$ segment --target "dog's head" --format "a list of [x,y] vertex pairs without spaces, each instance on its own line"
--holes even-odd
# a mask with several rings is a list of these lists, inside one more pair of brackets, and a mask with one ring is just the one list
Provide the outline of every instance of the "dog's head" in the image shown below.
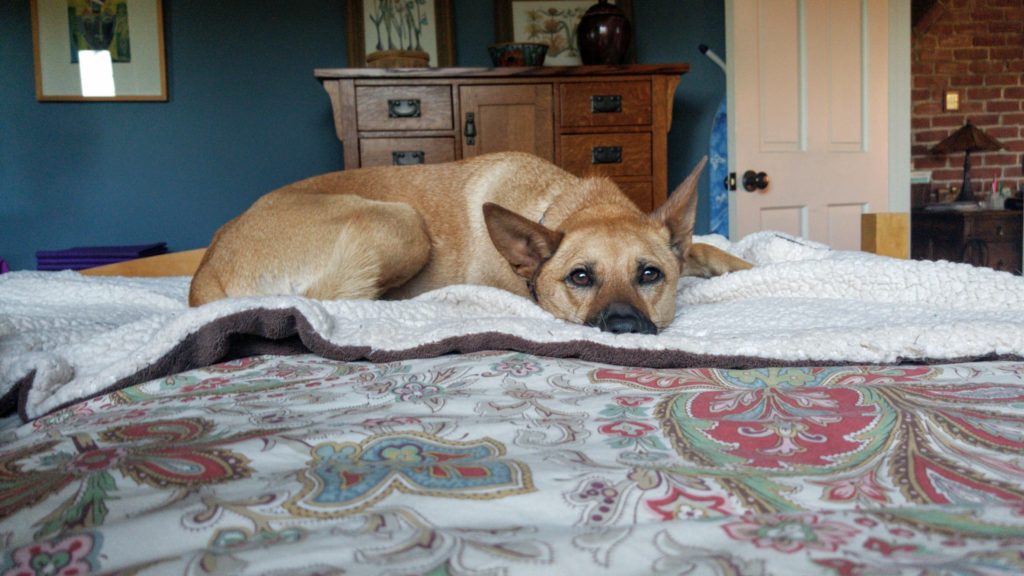
[[[676,284],[687,262],[695,222],[698,178],[706,162],[706,157],[662,206],[650,214],[644,214],[634,208],[615,202],[589,206],[570,216],[554,230],[493,204],[483,206],[485,220],[492,242],[516,272],[526,280],[534,298],[540,306],[560,318],[615,333],[655,333],[671,324],[675,314]],[[584,185],[616,187],[608,180],[587,180]]]

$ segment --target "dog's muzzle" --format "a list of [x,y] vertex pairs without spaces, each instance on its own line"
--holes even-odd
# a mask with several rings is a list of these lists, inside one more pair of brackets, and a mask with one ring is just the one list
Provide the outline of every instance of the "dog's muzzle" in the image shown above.
[[630,333],[657,334],[657,326],[632,305],[624,303],[612,303],[587,322],[588,325],[595,326],[604,331],[616,334]]

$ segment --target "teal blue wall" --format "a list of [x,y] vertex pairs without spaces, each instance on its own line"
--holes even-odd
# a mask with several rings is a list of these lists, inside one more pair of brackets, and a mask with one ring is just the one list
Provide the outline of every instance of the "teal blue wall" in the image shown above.
[[[308,176],[342,168],[342,148],[334,134],[327,97],[312,75],[313,68],[346,66],[344,0],[299,0],[283,4],[264,0],[164,0],[169,101],[164,103],[39,103],[35,98],[29,0],[4,0],[0,2],[0,255],[15,269],[34,269],[34,251],[84,245],[125,244],[165,240],[173,251],[206,245],[215,229],[270,189]],[[633,0],[638,61],[646,63],[689,62],[693,68],[680,82],[670,140],[670,186],[680,182],[706,149],[713,114],[726,89],[724,75],[696,49],[703,42],[724,56],[724,10],[721,0]],[[485,0],[453,0],[458,64],[466,66],[489,66],[485,47],[494,41],[493,3]],[[707,229],[706,200],[698,220],[698,233]]]

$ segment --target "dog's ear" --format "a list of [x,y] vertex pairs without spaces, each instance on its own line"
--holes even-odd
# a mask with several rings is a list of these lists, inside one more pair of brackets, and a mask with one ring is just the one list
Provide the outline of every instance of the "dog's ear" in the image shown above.
[[484,218],[491,240],[499,252],[511,265],[517,274],[527,279],[532,279],[538,268],[553,255],[562,239],[563,234],[531,221],[498,205],[486,202],[483,206]]
[[677,258],[682,269],[688,251],[691,245],[693,232],[695,224],[698,194],[697,190],[700,176],[708,160],[705,155],[684,181],[675,189],[666,202],[649,215],[655,222],[665,225],[671,233],[671,247]]

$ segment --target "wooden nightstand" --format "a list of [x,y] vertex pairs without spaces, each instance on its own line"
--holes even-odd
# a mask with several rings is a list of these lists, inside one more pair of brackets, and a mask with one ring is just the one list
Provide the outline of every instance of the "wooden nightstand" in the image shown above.
[[1013,210],[937,211],[918,210],[911,214],[911,255],[912,259],[943,260],[968,263],[1021,274],[1022,264],[1022,212]]
[[679,79],[690,67],[685,64],[553,67],[380,69],[319,69],[314,72],[331,98],[337,135],[343,142],[346,168],[440,162],[463,159],[486,153],[511,150],[529,152],[549,160],[575,174],[611,177],[641,209],[649,210],[663,203],[668,194],[667,135],[671,125],[673,99]]

